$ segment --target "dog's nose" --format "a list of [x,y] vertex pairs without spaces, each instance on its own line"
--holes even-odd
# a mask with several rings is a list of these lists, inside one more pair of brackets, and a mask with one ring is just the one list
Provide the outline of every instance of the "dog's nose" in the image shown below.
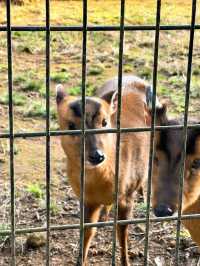
[[89,160],[91,163],[96,165],[99,164],[104,161],[105,157],[101,150],[97,150],[99,149],[95,150],[91,153],[90,152],[89,159]]
[[174,212],[173,211],[171,207],[169,205],[165,204],[160,204],[154,208],[154,212],[155,216],[159,217],[172,216]]

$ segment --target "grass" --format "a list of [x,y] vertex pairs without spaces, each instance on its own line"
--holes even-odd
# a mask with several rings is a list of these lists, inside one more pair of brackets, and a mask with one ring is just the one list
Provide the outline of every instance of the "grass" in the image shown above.
[[50,207],[51,215],[55,216],[59,214],[61,210],[61,207],[57,204],[55,200],[51,200]]
[[24,110],[24,116],[27,117],[40,117],[45,118],[46,116],[46,110],[45,103],[41,102],[32,102],[29,106],[27,110]]
[[0,67],[0,72],[6,72],[7,70],[7,65],[6,64],[2,64],[1,62]]
[[136,209],[140,216],[141,215],[142,216],[146,214],[146,210],[147,206],[146,203],[142,202],[140,204],[139,202],[136,206]]
[[[24,110],[23,116],[24,115],[25,117],[40,118],[46,118],[46,106],[45,102],[41,101],[41,102],[34,101],[29,104],[28,109]],[[51,119],[56,119],[56,111],[54,107],[51,107],[50,110],[50,115]]]
[[[51,199],[50,206],[51,215],[54,216],[58,215],[60,213],[61,209],[61,208],[56,202],[54,199]],[[42,199],[40,202],[40,204],[41,208],[46,209],[46,201]]]
[[90,66],[88,71],[88,75],[96,75],[94,76],[98,75],[102,74],[102,73],[104,69],[101,65],[93,65],[91,66]]
[[21,53],[33,54],[40,53],[44,53],[45,51],[45,42],[44,44],[45,38],[45,34],[42,32],[14,32],[13,35],[13,42],[15,49],[16,52]]
[[62,72],[54,73],[51,75],[51,79],[53,82],[60,83],[64,83],[68,81],[70,77],[69,73],[68,73],[65,71],[60,71]]
[[29,81],[25,81],[25,82],[21,87],[22,90],[24,91],[35,92],[39,92],[43,89],[44,85],[44,84],[45,83],[40,80],[27,80]]
[[35,184],[33,183],[31,184],[29,184],[26,189],[27,192],[31,194],[34,198],[38,199],[42,199],[44,196],[44,192],[40,185],[36,183]]
[[[0,232],[7,230],[11,229],[10,228],[9,224],[5,223],[0,223]],[[6,240],[8,236],[6,236],[0,235],[0,243],[5,241]]]
[[[17,106],[21,106],[25,105],[26,101],[26,99],[25,95],[21,94],[18,92],[14,92],[13,95],[13,104]],[[9,95],[7,94],[3,94],[5,95],[0,96],[0,103],[6,105],[8,105],[9,101]]]
[[[13,68],[14,86],[28,97],[31,93],[31,102],[28,107],[24,103],[24,98],[21,93],[15,104],[25,106],[26,110],[17,110],[29,117],[45,118],[46,112],[44,105],[39,101],[46,96],[45,77],[45,32],[34,32],[12,31],[14,61]],[[158,94],[168,99],[170,103],[170,107],[175,114],[183,111],[183,98],[185,83],[188,47],[188,32],[182,31],[161,31],[160,36],[159,61],[159,79]],[[82,39],[82,32],[51,32],[51,86],[55,86],[54,82],[65,84],[70,95],[80,95]],[[105,80],[117,74],[118,64],[119,32],[88,32],[87,61],[88,59],[87,95],[94,95],[96,87],[102,85]],[[135,31],[137,32],[125,32],[124,61],[124,72],[137,75],[152,82],[153,52],[154,32]],[[51,0],[51,25],[80,25],[82,21],[82,1],[63,1]],[[119,25],[120,3],[112,0],[106,1],[99,1],[91,0],[88,4],[88,24]],[[45,25],[45,9],[42,1],[26,2],[24,6],[12,6],[12,25]],[[136,0],[132,6],[132,0],[126,0],[126,8],[125,25],[155,24],[155,16],[156,6],[155,1],[151,0],[143,2]],[[191,3],[185,0],[166,0],[162,5],[161,24],[185,24],[190,23]],[[195,34],[195,41],[193,67],[193,76],[199,77],[200,71],[198,54],[198,41],[200,34],[197,30]],[[7,65],[6,61],[0,64],[0,70],[1,78],[0,91],[6,92],[6,75]],[[198,99],[199,95],[198,91],[200,82],[195,79],[191,88],[191,104]],[[0,52],[6,59],[6,33],[0,33]],[[0,17],[0,23],[4,24],[6,11],[4,3]],[[2,93],[0,101],[5,105],[7,101],[6,94]],[[200,18],[200,10],[197,8],[197,22]],[[51,117],[56,117],[53,110]],[[55,95],[50,91],[51,96]]]
[[[77,96],[81,94],[81,85],[73,87],[72,87],[67,90],[68,93],[73,96]],[[95,87],[93,85],[89,84],[86,86],[86,96],[93,96],[95,91]]]
[[[51,25],[62,25],[78,25],[82,23],[82,1],[75,1],[71,0],[67,1],[57,1],[53,0],[51,3]],[[101,1],[91,0],[88,4],[88,20],[89,24],[105,24],[109,25],[114,24],[114,25],[119,24],[119,18],[120,2],[116,0],[114,6],[112,1]],[[15,25],[44,25],[45,13],[45,9],[44,4],[40,1],[32,1],[32,3],[26,4],[23,6],[13,6],[12,13],[12,23]],[[156,2],[153,0],[142,2],[138,0],[134,1],[134,5],[132,4],[132,0],[126,0],[126,15],[125,22],[128,24],[154,24],[155,20]],[[184,24],[190,22],[191,6],[191,1],[182,0],[184,1],[178,0],[174,1],[170,0],[166,0],[162,5],[162,11],[161,22],[164,23],[176,24],[180,23]],[[5,23],[5,6],[3,5],[0,19],[0,23]],[[199,11],[196,18],[199,19]]]

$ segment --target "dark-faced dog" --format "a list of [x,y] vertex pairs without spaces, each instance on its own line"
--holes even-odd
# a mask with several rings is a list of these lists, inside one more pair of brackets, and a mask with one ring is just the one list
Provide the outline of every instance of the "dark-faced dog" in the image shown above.
[[[156,132],[155,145],[156,152],[155,152],[152,182],[152,203],[154,212],[156,216],[172,216],[176,210],[177,211],[178,204],[179,182],[181,171],[181,163],[183,144],[183,130],[175,129],[169,129]],[[183,198],[182,213],[200,213],[200,135],[200,130],[198,127],[193,129],[188,129],[185,168],[183,194]],[[183,223],[188,229],[193,239],[200,245],[200,220],[196,219],[189,220],[184,220]],[[166,107],[165,105],[159,110],[157,110],[157,123],[163,126],[173,125],[177,125],[181,123],[181,121],[168,119],[166,113]]]

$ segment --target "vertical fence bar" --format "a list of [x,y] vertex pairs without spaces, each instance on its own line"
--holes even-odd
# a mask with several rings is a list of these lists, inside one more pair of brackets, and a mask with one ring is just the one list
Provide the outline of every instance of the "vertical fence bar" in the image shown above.
[[161,4],[161,0],[157,0],[156,22],[156,26],[154,51],[154,55],[153,76],[153,87],[152,108],[152,113],[151,130],[150,141],[149,160],[148,175],[147,194],[147,198],[146,219],[146,224],[145,237],[144,258],[144,265],[148,265],[148,251],[149,237],[149,233],[150,219],[149,221],[150,215],[150,205],[151,191],[152,173],[153,167],[154,147],[155,126],[156,112],[156,100],[157,82],[157,78],[158,60],[159,40],[160,26],[160,22]]
[[116,157],[115,164],[115,184],[114,205],[114,217],[113,234],[112,239],[113,237],[112,248],[112,265],[114,266],[116,261],[115,257],[116,251],[116,240],[117,236],[116,235],[117,229],[118,209],[118,201],[119,181],[119,177],[120,165],[119,167],[120,159],[120,140],[121,136],[120,127],[121,107],[122,84],[122,80],[123,62],[123,57],[124,37],[124,26],[125,6],[125,0],[121,0],[120,17],[120,30],[119,51],[119,56],[118,77],[118,95],[117,116],[117,129],[116,152],[115,159]]
[[46,224],[47,228],[46,241],[46,265],[49,266],[50,264],[50,132],[49,134],[50,128],[50,4],[49,0],[46,0],[46,52],[46,211]]
[[189,46],[188,60],[187,69],[187,78],[186,85],[185,98],[184,119],[183,138],[183,142],[182,163],[181,171],[180,175],[179,182],[178,213],[177,225],[176,238],[176,248],[175,261],[175,265],[179,266],[179,254],[180,234],[181,219],[182,205],[182,200],[184,181],[185,161],[186,156],[187,140],[187,133],[188,113],[189,108],[190,92],[191,75],[192,71],[192,59],[193,53],[194,35],[195,26],[196,8],[196,0],[193,0],[192,3],[191,25],[190,33]]
[[80,186],[81,190],[80,199],[80,237],[79,256],[78,261],[79,259],[79,264],[77,265],[83,265],[83,257],[84,237],[84,204],[85,184],[85,112],[86,92],[86,72],[87,46],[87,0],[83,0],[83,20],[82,51],[82,110],[81,131],[82,129],[81,138],[81,167]]
[[9,126],[10,154],[10,182],[11,204],[11,265],[14,266],[15,264],[15,190],[14,169],[14,150],[13,119],[13,99],[12,68],[12,40],[11,33],[11,5],[10,0],[6,0],[7,26],[7,45],[8,67],[8,84],[9,106]]

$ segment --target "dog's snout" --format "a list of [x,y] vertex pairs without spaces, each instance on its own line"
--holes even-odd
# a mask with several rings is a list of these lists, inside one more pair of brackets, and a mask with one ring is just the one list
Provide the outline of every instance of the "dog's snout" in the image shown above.
[[96,165],[99,164],[104,161],[105,157],[101,150],[99,150],[97,149],[90,153],[89,158],[89,160],[91,163]]
[[158,205],[154,208],[154,212],[155,216],[159,217],[172,216],[174,212],[172,208],[173,207],[168,206],[170,205],[164,204],[160,204]]

